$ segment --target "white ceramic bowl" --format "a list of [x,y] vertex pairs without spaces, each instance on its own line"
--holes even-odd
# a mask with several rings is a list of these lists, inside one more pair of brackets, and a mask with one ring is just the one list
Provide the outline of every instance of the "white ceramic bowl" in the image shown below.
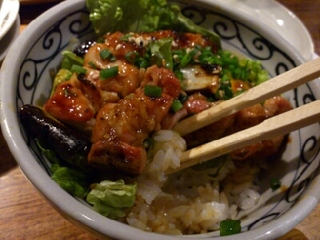
[[[106,218],[93,211],[90,207],[83,202],[76,199],[60,188],[49,176],[48,164],[43,158],[33,143],[22,133],[17,111],[22,105],[28,103],[35,104],[38,99],[49,94],[51,85],[50,70],[58,67],[61,56],[59,53],[68,45],[70,38],[75,37],[84,40],[92,39],[93,34],[84,0],[73,0],[64,2],[51,9],[30,24],[13,45],[3,64],[1,72],[1,117],[2,131],[15,158],[26,176],[49,202],[64,216],[72,222],[101,238],[108,237],[119,239],[175,239],[177,237],[144,232],[124,224]],[[288,190],[275,194],[269,189],[268,176],[261,181],[261,192],[263,200],[267,200],[265,205],[255,211],[242,221],[242,233],[223,239],[273,239],[286,233],[308,215],[317,204],[320,196],[320,180],[318,174],[319,162],[320,128],[318,123],[298,131],[291,133],[289,142],[281,160],[274,168],[270,169],[270,176],[279,178]],[[302,63],[302,57],[279,36],[274,32],[255,20],[232,9],[208,0],[198,0],[191,3],[197,7],[184,4],[189,0],[181,0],[182,12],[197,23],[214,31],[221,35],[224,48],[243,54],[251,58],[260,60],[271,76],[277,75]],[[318,80],[284,94],[290,100],[294,108],[320,98],[320,85]],[[195,239],[211,237],[219,238],[219,232],[213,232],[203,235],[181,236],[181,238]]]

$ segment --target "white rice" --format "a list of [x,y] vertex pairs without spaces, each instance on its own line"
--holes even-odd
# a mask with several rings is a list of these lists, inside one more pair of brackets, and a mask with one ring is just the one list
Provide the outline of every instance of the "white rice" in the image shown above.
[[[254,208],[260,199],[259,187],[254,184],[255,177],[260,168],[254,165],[247,164],[239,168],[234,165],[233,161],[228,158],[222,168],[217,167],[200,170],[189,168],[167,176],[164,172],[170,168],[174,169],[180,166],[180,157],[182,153],[186,148],[186,143],[178,134],[170,130],[161,130],[154,135],[152,145],[148,152],[149,163],[145,173],[136,179],[138,187],[137,196],[135,206],[128,210],[126,220],[128,224],[141,230],[169,234],[188,234],[205,233],[211,231],[218,230],[221,221],[227,219],[236,219],[239,211]],[[216,174],[219,169],[219,175]]]

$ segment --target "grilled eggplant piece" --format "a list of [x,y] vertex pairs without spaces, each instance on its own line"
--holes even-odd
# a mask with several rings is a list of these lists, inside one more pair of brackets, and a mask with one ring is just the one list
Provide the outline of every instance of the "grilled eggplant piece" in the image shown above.
[[91,143],[89,139],[85,136],[78,132],[64,125],[52,117],[41,108],[35,106],[29,105],[24,105],[20,110],[20,120],[25,129],[33,138],[38,139],[42,143],[49,149],[55,152],[56,155],[66,162],[77,168],[86,169],[86,171],[88,167],[87,156],[91,147]]
[[184,75],[185,79],[181,81],[184,91],[189,92],[195,92],[200,91],[200,92],[204,91],[208,91],[214,94],[219,90],[220,84],[220,75],[221,68],[219,65],[213,64],[205,64],[203,65],[192,65],[182,68],[181,70]]

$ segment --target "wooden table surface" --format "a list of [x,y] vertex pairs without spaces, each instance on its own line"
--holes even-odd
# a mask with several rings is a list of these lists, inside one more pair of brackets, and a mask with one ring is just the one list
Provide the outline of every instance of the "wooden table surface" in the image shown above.
[[[62,217],[42,198],[21,172],[9,150],[1,132],[0,137],[0,239],[87,239],[95,239],[83,230],[76,227]],[[320,54],[320,0],[278,0],[298,16],[306,26],[310,32],[315,45],[315,52]],[[311,239],[320,239],[320,203],[312,213],[292,230],[280,239]],[[43,0],[43,3],[31,4],[22,4],[20,8],[21,30],[33,19],[42,12],[56,4],[51,1],[49,3]]]

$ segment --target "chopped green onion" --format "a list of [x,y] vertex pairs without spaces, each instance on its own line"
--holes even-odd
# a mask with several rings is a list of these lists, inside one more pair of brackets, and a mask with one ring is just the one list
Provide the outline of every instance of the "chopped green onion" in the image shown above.
[[183,104],[179,101],[181,100],[176,100],[178,99],[174,100],[171,106],[171,109],[175,112],[179,111],[183,106]]
[[195,48],[186,54],[185,54],[181,60],[180,65],[182,67],[184,67],[193,60],[194,57],[199,50],[199,47],[195,47]]
[[210,102],[214,102],[215,100],[216,99],[212,96],[211,96],[207,98],[207,101]]
[[112,54],[109,58],[109,59],[111,62],[116,61],[116,57],[113,55]]
[[218,92],[217,90],[216,97],[217,99],[221,99],[226,100],[230,99],[235,96],[234,95],[230,85],[230,83],[223,83],[223,85],[222,83]]
[[152,141],[151,138],[148,138],[144,140],[143,143],[143,147],[146,149],[150,147]]
[[70,71],[74,73],[81,74],[79,73],[84,73],[85,75],[86,71],[88,70],[83,67],[78,65],[73,64],[75,65],[72,65]]
[[139,58],[135,63],[136,66],[140,68],[145,68],[146,69],[149,65],[148,61],[143,58]]
[[114,77],[118,75],[118,66],[113,66],[115,67],[105,68],[107,69],[102,69],[100,72],[100,78],[103,80]]
[[105,41],[106,40],[102,37],[98,38],[96,42],[99,43],[104,43]]
[[144,93],[146,96],[153,97],[161,97],[162,93],[162,88],[158,86],[154,85],[146,85],[144,88]]
[[281,187],[281,183],[279,179],[274,178],[270,180],[270,186],[273,191],[274,191],[280,188]]
[[129,41],[129,39],[133,37],[133,34],[127,34],[125,35],[124,35],[121,37],[120,38],[121,41]]
[[227,219],[220,222],[220,236],[226,236],[236,234],[241,232],[241,224],[240,220],[231,220]]
[[62,55],[67,57],[76,62],[80,64],[83,64],[83,59],[75,54],[76,53],[74,53],[70,51],[66,50],[61,53]]
[[63,58],[61,62],[61,68],[62,68],[66,69],[71,70],[72,65],[77,65],[82,66],[84,62],[82,58],[78,56],[74,53],[70,51],[67,50],[62,52]]
[[110,59],[113,57],[112,53],[108,50],[106,49],[102,49],[104,50],[101,50],[99,54],[100,56],[103,60]]
[[172,52],[172,56],[173,60],[175,63],[180,64],[181,60],[186,53],[185,54],[186,50],[184,49],[181,49],[177,50],[173,50]]
[[159,67],[165,67],[172,70],[173,66],[172,51],[171,52],[172,43],[173,39],[170,37],[166,38],[163,38],[156,41],[151,41],[150,46],[151,57],[150,62],[151,60],[151,65],[156,65]]
[[235,68],[232,72],[232,76],[236,79],[246,80],[248,77],[248,73],[246,68],[244,67],[239,67]]
[[180,65],[181,67],[185,67],[191,60],[192,58],[190,54],[188,54],[184,55],[184,56],[181,60]]
[[188,95],[184,93],[180,93],[179,97],[179,101],[183,104],[188,100]]
[[180,70],[175,70],[174,73],[177,78],[182,81],[183,79],[184,81],[184,76],[182,71]]
[[93,69],[97,69],[97,68],[94,62],[90,61],[88,63]]
[[61,69],[65,69],[70,70],[71,68],[72,63],[71,62],[69,58],[67,57],[63,57],[61,61]]
[[221,82],[229,82],[230,81],[230,77],[228,75],[224,74],[221,78]]
[[247,91],[243,89],[241,90],[240,90],[234,93],[234,96],[236,96],[240,95],[245,92]]
[[135,62],[136,58],[137,60],[139,56],[139,53],[137,52],[129,52],[125,54],[125,58],[128,62],[133,63],[131,62]]

